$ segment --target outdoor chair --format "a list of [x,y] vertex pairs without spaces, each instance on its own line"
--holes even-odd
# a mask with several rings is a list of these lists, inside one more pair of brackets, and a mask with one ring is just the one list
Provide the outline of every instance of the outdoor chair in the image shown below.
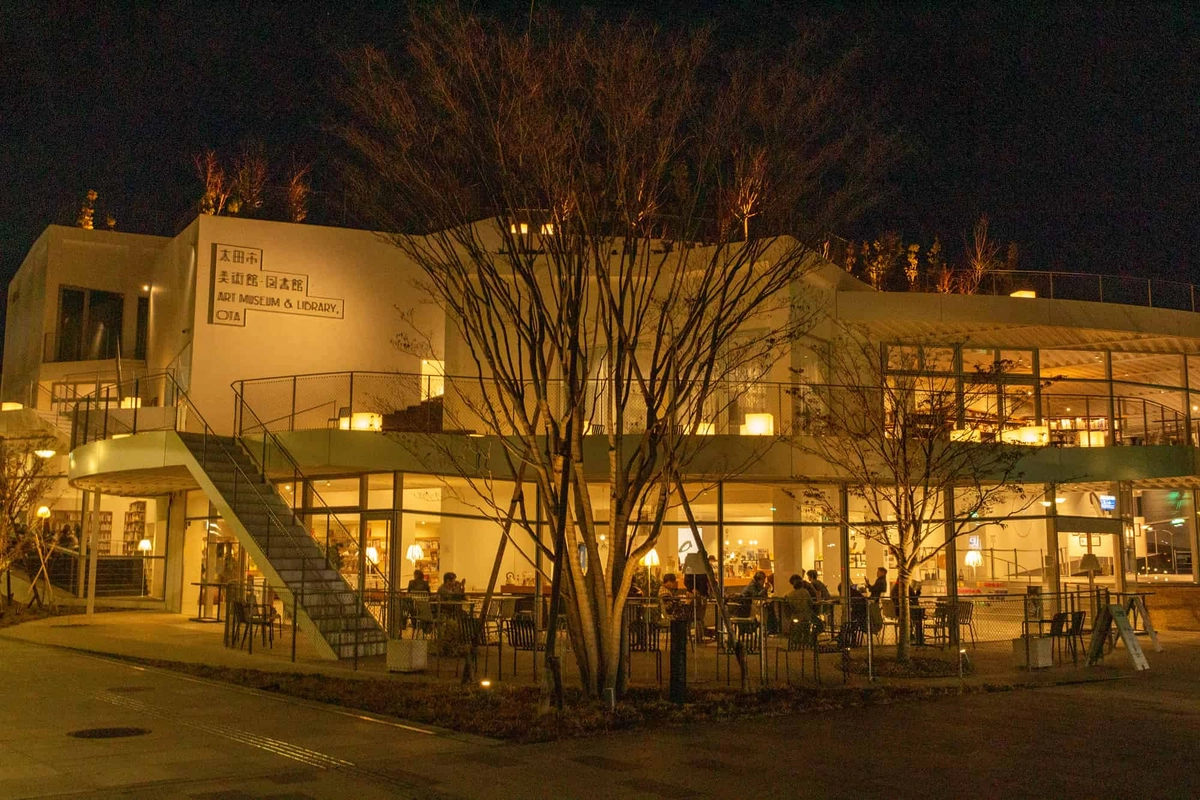
[[[663,628],[657,623],[656,615],[629,613],[625,614],[628,641],[630,654],[637,653],[653,653],[655,660],[655,672],[658,683],[662,686],[662,649],[661,644]],[[630,661],[630,670],[631,674],[633,660],[631,654]]]
[[727,686],[730,682],[730,658],[735,655],[740,645],[743,656],[760,655],[762,644],[762,626],[758,620],[750,617],[734,617],[730,620],[733,631],[733,637],[722,632],[718,632],[716,665],[717,669],[717,677],[719,681],[721,656],[725,657]]
[[544,649],[544,645],[540,640],[532,617],[524,616],[517,616],[507,621],[506,632],[508,645],[513,651],[513,670],[514,678],[517,674],[517,655],[519,651],[531,652],[536,659],[536,653]]
[[1083,637],[1084,626],[1086,618],[1086,611],[1080,610],[1071,613],[1069,626],[1067,630],[1066,638],[1072,652],[1073,664],[1077,664],[1079,654],[1085,647]]
[[419,633],[423,639],[427,637],[434,631],[435,619],[431,603],[427,595],[412,597],[412,621],[414,628],[413,638],[417,638]]
[[976,632],[973,612],[974,610],[974,603],[970,601],[961,600],[957,602],[957,624],[960,634],[960,641],[962,629],[966,628],[970,634],[972,647],[976,647]]
[[870,603],[868,611],[870,617],[871,631],[881,645],[885,641],[887,629],[892,628],[896,642],[899,638],[898,629],[897,611],[894,601],[885,598],[876,603]]
[[935,603],[930,627],[931,639],[940,645],[947,645],[950,641],[950,630],[952,623],[952,607],[944,598],[938,598]]
[[775,650],[775,674],[778,681],[778,667],[780,654],[784,655],[785,673],[787,682],[790,686],[790,654],[800,652],[801,679],[805,677],[805,652],[812,651],[814,666],[814,677],[819,679],[818,648],[818,639],[819,627],[810,622],[794,622],[791,626],[784,646],[778,646]]
[[824,642],[819,641],[814,656],[814,677],[821,683],[820,664],[819,656],[824,654],[835,653],[840,655],[843,678],[843,683],[848,682],[849,666],[849,654],[851,647],[856,646],[861,637],[861,631],[853,620],[841,623],[832,640]]
[[1059,657],[1059,663],[1062,663],[1064,648],[1070,646],[1069,637],[1070,616],[1068,612],[1060,612],[1053,615],[1050,626],[1049,637],[1052,641],[1055,652],[1057,652]]
[[482,647],[485,658],[484,674],[487,674],[490,661],[489,652],[492,647],[498,648],[499,679],[502,679],[502,662],[499,651],[501,645],[499,636],[492,636],[494,630],[489,627],[477,617],[469,614],[463,614],[458,617],[459,634],[458,639],[461,644],[466,650],[466,656],[472,659],[472,667],[478,672],[477,655],[477,649]]

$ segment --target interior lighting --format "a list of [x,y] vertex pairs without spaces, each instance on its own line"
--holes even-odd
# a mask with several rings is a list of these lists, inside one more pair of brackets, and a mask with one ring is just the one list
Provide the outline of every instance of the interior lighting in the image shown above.
[[424,559],[425,554],[420,544],[415,543],[410,545],[409,545],[406,551],[406,559],[414,564],[418,561]]
[[21,403],[8,401],[0,403],[0,411],[11,411],[20,410],[25,407]]
[[773,415],[768,413],[745,414],[745,423],[741,427],[741,435],[772,436],[775,432]]
[[142,291],[145,292],[149,292],[151,288],[149,284],[144,284],[142,287]]
[[143,538],[138,542],[137,549],[144,555],[151,551],[154,546],[149,538]]
[[378,549],[374,546],[368,546],[365,550],[365,557],[367,561],[373,565],[377,565],[379,560],[379,554]]
[[56,450],[48,448],[43,449],[38,449],[34,451],[35,455],[41,458],[46,459],[53,457],[57,454]]
[[1019,290],[1011,293],[1009,297],[1020,298],[1036,298],[1037,296],[1036,291],[1030,290]]
[[982,553],[977,550],[969,550],[965,555],[964,561],[965,565],[974,568],[976,568],[983,565],[983,560]]
[[659,556],[656,549],[652,548],[649,552],[645,554],[641,560],[642,565],[648,567],[658,566],[660,562]]
[[1056,497],[1055,500],[1056,503],[1063,503],[1066,499],[1062,497]]
[[46,506],[43,505],[38,508],[36,514],[38,518],[44,519],[48,519],[51,515],[50,509]]
[[339,429],[344,430],[373,431],[382,431],[382,415],[374,412],[355,412],[349,416],[343,416],[339,418]]

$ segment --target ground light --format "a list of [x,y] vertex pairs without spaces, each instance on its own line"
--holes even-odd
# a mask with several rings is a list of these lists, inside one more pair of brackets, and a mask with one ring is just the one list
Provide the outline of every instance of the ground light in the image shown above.
[[490,688],[492,684],[491,679],[484,679],[480,681],[480,686],[485,689]]

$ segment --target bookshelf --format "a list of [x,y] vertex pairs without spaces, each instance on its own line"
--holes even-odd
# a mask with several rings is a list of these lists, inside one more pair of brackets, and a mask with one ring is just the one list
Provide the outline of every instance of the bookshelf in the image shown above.
[[[139,555],[137,545],[146,536],[146,501],[135,501],[130,504],[129,509],[125,514],[123,534],[123,555]],[[103,521],[100,528],[103,532]]]

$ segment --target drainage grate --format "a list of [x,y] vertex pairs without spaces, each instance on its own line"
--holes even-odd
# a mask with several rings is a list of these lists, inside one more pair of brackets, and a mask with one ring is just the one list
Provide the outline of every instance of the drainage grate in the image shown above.
[[134,737],[150,734],[150,730],[136,727],[111,727],[109,728],[98,728],[86,729],[70,732],[69,736],[82,739],[108,739]]

